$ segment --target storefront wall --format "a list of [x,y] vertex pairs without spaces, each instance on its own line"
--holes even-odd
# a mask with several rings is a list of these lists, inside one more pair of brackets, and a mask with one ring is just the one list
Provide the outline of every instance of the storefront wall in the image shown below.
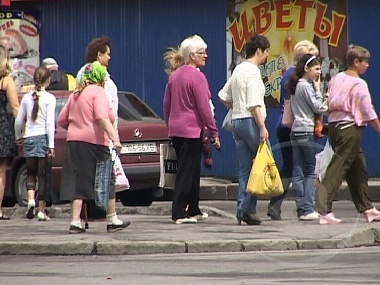
[[[216,108],[216,120],[220,126],[226,111],[218,99],[217,94],[226,79],[226,1],[214,0],[205,1],[201,0],[182,1],[168,0],[67,0],[48,2],[13,2],[10,9],[18,9],[36,14],[41,23],[41,58],[51,56],[56,58],[62,70],[75,74],[83,63],[86,45],[92,38],[107,35],[113,40],[109,71],[120,90],[128,90],[134,92],[162,116],[162,101],[167,78],[162,57],[167,47],[177,46],[184,37],[196,33],[200,34],[208,44],[208,57],[207,65],[203,70],[208,79]],[[368,0],[348,0],[348,42],[366,46],[371,52],[371,66],[365,77],[372,93],[375,108],[380,110],[380,98],[375,97],[380,91],[380,83],[377,76],[380,74],[378,41],[374,38],[380,19],[375,12],[380,10],[380,2]],[[211,170],[203,170],[203,175],[211,175],[236,177],[238,169],[235,146],[231,134],[221,129],[222,153],[213,153],[214,164]],[[380,138],[374,131],[369,129],[365,131],[363,146],[367,159],[370,176],[380,176],[380,164],[376,161],[380,156],[378,145]],[[267,122],[272,146],[277,144],[275,130],[279,109],[269,109]],[[279,151],[275,151],[275,157],[280,161]]]

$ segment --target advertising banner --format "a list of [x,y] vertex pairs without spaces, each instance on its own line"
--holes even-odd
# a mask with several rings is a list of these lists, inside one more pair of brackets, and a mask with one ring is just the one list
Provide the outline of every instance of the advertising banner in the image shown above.
[[18,90],[20,90],[22,86],[32,82],[35,69],[39,66],[40,62],[39,54],[40,36],[39,30],[40,26],[38,21],[33,16],[25,14],[21,11],[0,11],[0,45],[4,46],[10,51],[11,63],[13,70],[11,75],[15,81]]
[[270,42],[269,56],[266,64],[261,67],[262,77],[266,87],[266,95],[265,102],[268,108],[277,106],[280,98],[280,85],[282,75],[293,62],[292,57],[293,49],[296,43],[302,40],[309,40],[318,46],[320,53],[322,73],[321,79],[324,93],[330,78],[344,68],[347,45],[347,0],[336,1],[332,0],[251,0],[246,1],[236,0],[227,0],[227,76],[231,75],[235,66],[245,59],[244,47],[247,40],[256,33],[266,36]]

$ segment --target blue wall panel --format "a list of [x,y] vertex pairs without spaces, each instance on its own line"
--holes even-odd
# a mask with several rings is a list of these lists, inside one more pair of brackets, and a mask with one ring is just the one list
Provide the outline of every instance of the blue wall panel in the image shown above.
[[[209,56],[207,64],[203,71],[208,78],[216,110],[216,118],[220,126],[226,110],[219,101],[217,95],[218,90],[222,87],[226,79],[226,23],[225,19],[226,9],[224,1],[212,0],[208,1],[200,0],[183,1],[173,0],[67,0],[47,3],[43,2],[19,2],[12,4],[12,8],[37,13],[42,24],[41,33],[41,58],[49,56],[56,58],[62,70],[75,74],[82,65],[86,46],[91,39],[106,34],[112,39],[111,60],[109,68],[110,73],[121,90],[128,90],[134,92],[162,116],[162,103],[167,77],[164,70],[163,54],[167,47],[176,47],[186,37],[195,33],[200,34],[208,44],[208,50]],[[237,165],[235,155],[235,148],[231,134],[221,130],[221,137],[223,150],[222,154],[214,152],[214,165],[212,170],[204,170],[204,175],[216,175],[237,176]]]
[[[348,32],[349,36],[348,42],[366,47],[371,52],[370,66],[363,77],[367,81],[372,96],[372,100],[376,111],[380,116],[380,82],[379,78],[380,70],[380,51],[379,40],[376,35],[380,26],[380,18],[378,14],[380,10],[380,2],[376,1],[366,0],[359,1],[353,0],[349,0]],[[380,177],[380,148],[378,147],[380,142],[380,136],[369,126],[365,131],[363,139],[363,148],[367,161],[368,172],[371,177]]]
[[[183,38],[194,33],[200,34],[207,41],[209,57],[207,64],[203,71],[208,78],[216,110],[216,117],[219,127],[226,112],[216,94],[226,81],[226,1],[216,0],[194,0],[188,1],[164,0],[67,0],[51,2],[17,2],[11,5],[13,9],[31,10],[39,14],[42,25],[41,34],[41,57],[54,56],[62,69],[75,74],[84,61],[85,48],[91,39],[106,34],[113,40],[111,59],[109,71],[120,89],[133,91],[162,116],[162,101],[167,78],[162,57],[167,47],[178,45]],[[380,9],[380,2],[368,0],[349,0],[349,42],[368,47],[371,52],[371,66],[366,75],[373,97],[375,108],[380,110],[380,98],[375,96],[380,93],[380,83],[377,77],[380,73],[378,40],[373,37],[376,33],[376,28],[380,26],[380,19],[377,14]],[[203,170],[203,175],[237,176],[237,163],[235,146],[231,134],[221,129],[222,153],[213,152],[214,165],[212,170]],[[366,129],[363,145],[368,161],[369,175],[380,176],[380,164],[376,162],[380,155],[378,146],[379,138],[373,130]],[[276,144],[275,129],[279,113],[279,109],[269,109],[268,113],[267,124],[276,159],[280,160],[280,154]]]

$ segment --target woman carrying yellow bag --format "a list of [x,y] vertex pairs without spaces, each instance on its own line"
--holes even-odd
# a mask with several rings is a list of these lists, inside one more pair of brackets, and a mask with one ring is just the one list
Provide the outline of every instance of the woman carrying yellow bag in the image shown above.
[[231,77],[219,92],[218,95],[222,102],[228,109],[232,108],[232,124],[233,128],[232,132],[236,146],[239,163],[239,185],[237,201],[237,211],[236,216],[239,226],[242,221],[249,225],[260,225],[261,221],[256,212],[257,201],[257,197],[247,192],[246,190],[250,172],[252,167],[252,161],[255,157],[260,143],[267,141],[269,137],[269,133],[265,125],[266,113],[266,109],[264,101],[265,93],[265,86],[261,77],[259,65],[266,62],[270,45],[268,39],[264,36],[256,34],[245,44],[246,60],[241,63],[235,68]]
[[267,197],[276,196],[283,194],[284,190],[279,172],[274,159],[271,151],[267,143],[265,142],[260,144],[257,154],[253,162],[252,169],[249,178],[246,191],[254,195],[259,196],[263,196]]

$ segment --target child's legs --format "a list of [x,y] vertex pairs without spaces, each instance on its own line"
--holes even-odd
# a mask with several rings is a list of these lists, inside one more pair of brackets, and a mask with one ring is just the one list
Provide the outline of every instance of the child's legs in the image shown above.
[[47,194],[46,196],[45,181],[45,176],[46,162],[46,158],[43,158],[39,157],[38,160],[38,170],[37,175],[39,183],[38,189],[39,211],[44,212],[45,212],[46,200]]
[[33,199],[34,200],[35,199],[36,181],[37,174],[38,168],[38,158],[36,157],[29,157],[27,158],[26,159],[26,168],[27,172],[26,185],[28,196],[28,201]]

